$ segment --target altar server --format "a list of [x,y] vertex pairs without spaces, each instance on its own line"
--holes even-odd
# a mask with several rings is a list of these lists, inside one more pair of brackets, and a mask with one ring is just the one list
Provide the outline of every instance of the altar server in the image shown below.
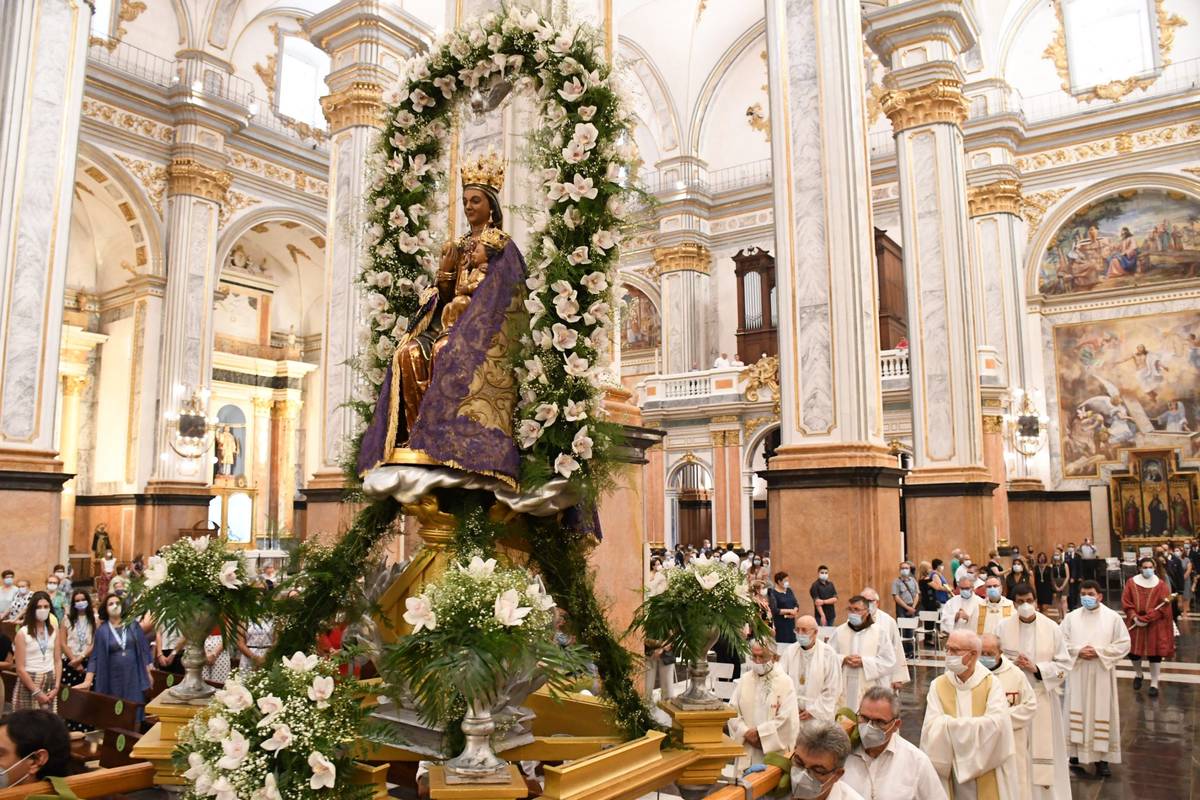
[[863,695],[870,686],[890,687],[895,666],[895,650],[882,626],[876,624],[869,612],[866,598],[861,595],[856,595],[850,599],[848,610],[848,621],[837,628],[833,641],[836,651],[841,658],[842,684],[842,704],[856,709]]
[[900,735],[900,699],[892,690],[881,687],[872,687],[864,695],[857,712],[860,746],[854,749],[847,760],[842,781],[868,800],[946,800],[946,794],[939,777],[927,755]]
[[921,738],[921,749],[930,757],[948,795],[956,800],[1007,800],[1018,797],[1018,781],[1015,768],[1013,736],[1006,698],[1000,681],[978,663],[982,647],[980,637],[972,631],[956,630],[949,637],[946,647],[946,672],[933,680],[929,689]]
[[819,640],[817,620],[811,614],[797,618],[796,626],[797,642],[783,654],[780,666],[791,679],[795,688],[800,721],[815,719],[833,720],[842,692],[840,658],[829,644]]
[[1066,705],[1068,725],[1068,750],[1071,768],[1082,772],[1082,765],[1095,763],[1096,776],[1111,776],[1109,765],[1121,762],[1120,737],[1120,720],[1116,681],[1116,664],[1128,654],[1132,642],[1121,615],[1105,606],[1100,585],[1091,579],[1080,584],[1080,607],[1066,615],[1061,628],[1068,654],[1066,692]]
[[1067,767],[1066,732],[1061,699],[1067,664],[1069,660],[1061,630],[1055,622],[1037,611],[1035,590],[1029,584],[1018,584],[1012,592],[1018,615],[1001,622],[998,632],[1002,654],[1024,673],[1032,685],[1037,701],[1036,713],[1028,728],[1031,793],[1032,800],[1071,800],[1070,775]]
[[1032,786],[1030,778],[1030,726],[1036,714],[1038,702],[1033,689],[1023,672],[1010,660],[1003,656],[999,638],[994,634],[986,634],[981,638],[982,648],[980,662],[1001,684],[1005,694],[1014,737],[1014,755],[1018,784],[1012,800],[1032,800]]
[[1131,642],[1130,657],[1137,673],[1132,685],[1135,690],[1140,690],[1143,682],[1143,660],[1149,659],[1151,683],[1148,696],[1158,696],[1161,661],[1165,658],[1170,659],[1175,655],[1174,625],[1171,601],[1171,591],[1166,580],[1157,573],[1154,559],[1146,557],[1139,560],[1139,574],[1133,576],[1126,582],[1122,596],[1122,607]]
[[744,746],[746,755],[738,759],[738,769],[744,769],[750,765],[763,763],[763,756],[767,753],[785,752],[790,749],[795,739],[799,722],[795,689],[792,680],[777,664],[779,657],[776,643],[773,639],[755,640],[751,646],[751,670],[743,672],[734,689],[730,702],[737,715],[728,722],[729,734],[734,741]]

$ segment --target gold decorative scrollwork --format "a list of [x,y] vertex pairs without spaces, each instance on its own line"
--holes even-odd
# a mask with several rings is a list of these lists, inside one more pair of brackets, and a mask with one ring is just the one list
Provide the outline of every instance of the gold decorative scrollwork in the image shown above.
[[228,189],[232,181],[232,176],[229,172],[210,167],[194,159],[186,157],[175,157],[168,166],[168,191],[169,195],[189,194],[199,196],[220,203],[226,202]]
[[382,127],[383,123],[382,114],[384,107],[382,98],[383,88],[377,84],[366,82],[354,82],[344,89],[324,97],[320,100],[323,111],[329,124],[330,133],[335,134],[350,127],[361,126]]
[[1072,191],[1074,187],[1058,188],[1030,194],[1024,195],[1021,204],[1021,213],[1028,223],[1028,236],[1031,240],[1047,210],[1062,197]]
[[968,188],[968,200],[969,216],[974,217],[998,213],[1009,213],[1017,216],[1021,213],[1022,199],[1020,183],[1015,180],[1003,179],[983,185]]
[[934,123],[948,123],[961,126],[968,116],[969,104],[962,91],[962,82],[950,79],[939,79],[912,89],[887,89],[880,95],[880,108],[890,118],[894,132]]
[[654,264],[653,272],[655,280],[663,274],[678,271],[692,271],[704,274],[709,274],[711,267],[711,252],[702,244],[685,242],[674,246],[655,248],[653,252]]
[[777,356],[763,355],[758,361],[742,370],[740,377],[746,381],[745,398],[748,402],[758,402],[760,398],[760,391],[764,388],[770,389],[774,396],[778,397],[779,391],[779,360]]

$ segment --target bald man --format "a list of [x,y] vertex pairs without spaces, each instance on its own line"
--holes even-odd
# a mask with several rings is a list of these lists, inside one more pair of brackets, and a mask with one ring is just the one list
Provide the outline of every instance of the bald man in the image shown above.
[[784,652],[780,665],[791,679],[796,691],[800,720],[818,719],[832,721],[837,710],[842,688],[842,680],[839,657],[833,648],[819,639],[817,619],[811,615],[803,615],[796,620],[797,642]]
[[929,757],[943,782],[947,795],[958,800],[1008,799],[1021,797],[1014,755],[1014,744],[1008,704],[1001,682],[979,663],[982,647],[980,636],[971,631],[959,629],[951,632],[946,647],[946,672],[933,680],[928,693],[920,747]]

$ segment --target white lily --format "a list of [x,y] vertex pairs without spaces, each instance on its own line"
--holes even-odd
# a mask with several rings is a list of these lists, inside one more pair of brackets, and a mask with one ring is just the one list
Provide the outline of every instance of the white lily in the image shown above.
[[304,672],[313,671],[319,662],[319,658],[316,654],[308,655],[297,650],[292,656],[283,658],[283,663],[286,669],[298,672]]
[[514,589],[509,589],[497,596],[494,608],[495,619],[504,626],[513,627],[521,625],[525,617],[532,611],[532,607],[520,607],[520,593]]
[[166,562],[161,556],[150,556],[145,572],[145,588],[152,589],[161,584],[166,580],[168,571]]
[[478,556],[474,556],[471,561],[465,568],[460,565],[458,569],[473,578],[478,579],[489,577],[494,574],[496,563],[496,559],[490,558],[485,561]]
[[216,763],[217,769],[228,770],[236,770],[245,759],[249,751],[249,742],[238,730],[231,730],[228,736],[221,741],[223,755]]
[[219,581],[224,588],[231,589],[237,588],[241,585],[241,581],[237,575],[238,561],[233,560],[223,562],[219,574]]
[[696,581],[706,590],[710,591],[721,581],[721,575],[717,572],[712,572],[705,574],[696,574]]
[[336,782],[336,766],[320,752],[314,751],[309,754],[308,765],[313,771],[310,781],[310,788],[314,790],[325,788],[333,788]]
[[549,610],[556,605],[552,596],[545,592],[540,584],[535,582],[528,585],[526,591],[526,595],[533,607],[543,611]]
[[403,616],[404,621],[413,626],[415,634],[423,629],[435,630],[437,622],[436,615],[428,598],[423,595],[406,598],[406,610]]
[[261,747],[268,752],[277,752],[290,746],[293,742],[295,738],[287,724],[279,724],[273,728],[272,736],[262,742]]

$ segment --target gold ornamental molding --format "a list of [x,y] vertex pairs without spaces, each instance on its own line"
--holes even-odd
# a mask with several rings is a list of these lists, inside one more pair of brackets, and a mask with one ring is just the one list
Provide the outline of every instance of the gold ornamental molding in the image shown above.
[[109,52],[113,51],[129,32],[122,23],[135,21],[147,8],[146,3],[139,0],[121,0],[117,14],[119,22],[114,36],[110,38],[94,36],[89,36],[89,45],[100,45],[106,48]]
[[984,414],[982,417],[982,429],[984,434],[998,434],[1002,433],[1003,427],[1003,417],[990,414]]
[[1022,197],[1020,212],[1027,222],[1027,236],[1030,241],[1036,232],[1047,210],[1064,196],[1073,191],[1075,187],[1066,187],[1028,194]]
[[968,205],[970,218],[992,214],[1006,213],[1020,216],[1022,204],[1021,186],[1018,180],[1002,179],[986,184],[968,188]]
[[1061,89],[1079,101],[1088,103],[1098,100],[1118,101],[1135,90],[1148,88],[1161,76],[1161,68],[1170,64],[1169,54],[1172,50],[1176,29],[1188,24],[1186,20],[1167,11],[1164,4],[1166,0],[1155,0],[1160,68],[1155,74],[1141,78],[1132,77],[1095,86],[1078,93],[1072,93],[1064,18],[1060,0],[1054,0],[1053,4],[1057,20],[1057,25],[1054,37],[1043,52],[1043,58],[1052,61],[1062,82]]
[[739,376],[747,382],[744,395],[747,402],[758,402],[760,398],[760,391],[765,388],[770,390],[777,399],[779,395],[779,360],[778,356],[763,355],[758,361],[742,370]]
[[168,178],[168,194],[172,196],[182,194],[195,195],[222,204],[226,201],[227,195],[232,179],[231,173],[207,166],[194,159],[185,157],[175,157],[167,168]]
[[345,88],[319,99],[328,123],[330,134],[335,134],[351,127],[360,126],[383,127],[383,90],[381,86],[368,82],[354,82]]
[[1019,171],[1024,174],[1074,164],[1112,158],[1158,148],[1185,144],[1200,140],[1200,122],[1183,122],[1174,124],[1132,132],[1121,133],[1108,137],[1017,158],[1015,163]]
[[671,272],[684,271],[692,271],[707,275],[711,268],[711,252],[701,244],[688,242],[672,246],[655,248],[653,252],[655,277]]
[[891,121],[895,132],[935,123],[946,123],[961,126],[968,116],[969,102],[963,94],[961,81],[949,79],[938,79],[912,89],[889,89],[882,94],[879,101],[881,109]]

